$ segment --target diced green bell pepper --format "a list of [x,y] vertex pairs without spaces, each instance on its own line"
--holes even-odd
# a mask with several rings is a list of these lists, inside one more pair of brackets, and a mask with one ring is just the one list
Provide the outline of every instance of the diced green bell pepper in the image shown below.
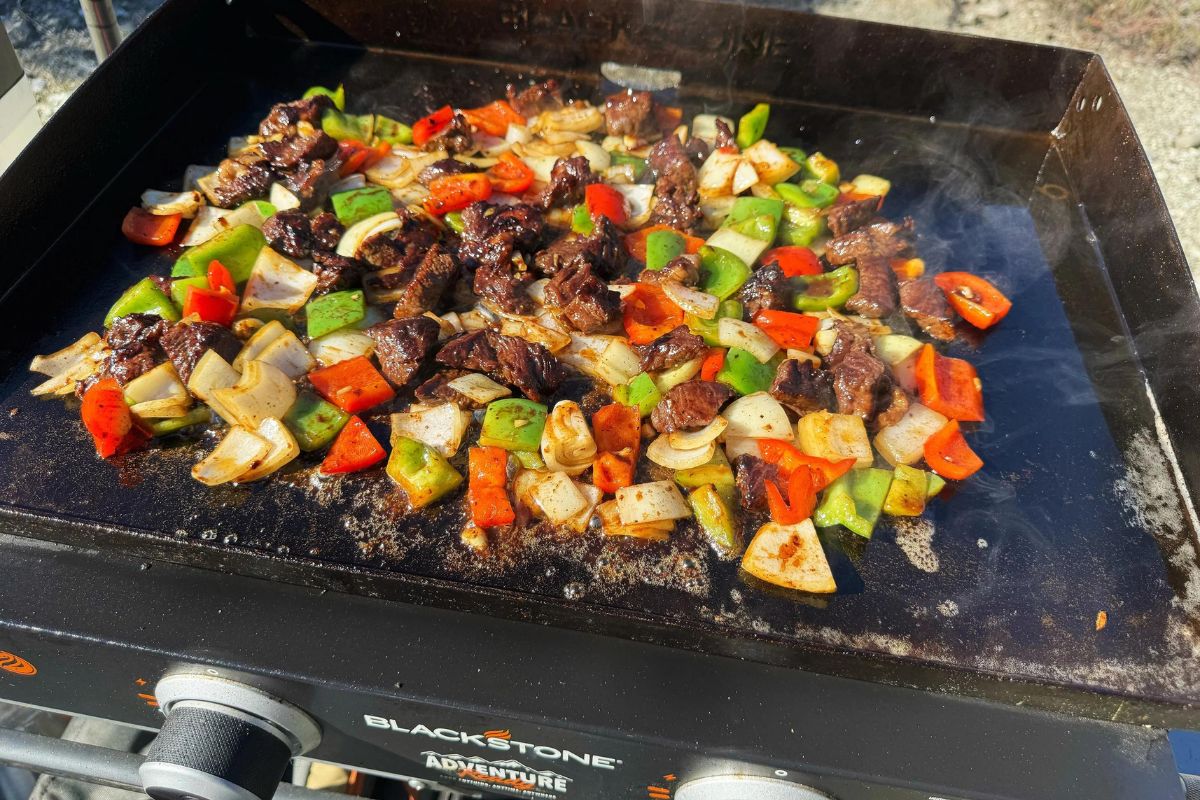
[[324,95],[330,97],[336,109],[343,112],[345,105],[345,92],[343,84],[339,84],[335,91],[322,86],[314,86],[305,91],[302,99],[310,99],[317,96]]
[[373,134],[376,139],[387,142],[391,144],[408,145],[412,144],[413,138],[412,127],[383,115],[376,114],[374,120],[374,127]]
[[613,166],[633,166],[634,180],[640,180],[646,169],[646,163],[645,159],[621,153],[611,153],[611,162]]
[[928,486],[927,473],[922,470],[901,464],[895,467],[892,480],[883,505],[883,512],[895,516],[919,516],[923,511],[926,503]]
[[927,499],[930,499],[938,495],[946,487],[946,481],[940,476],[930,471],[927,475]]
[[174,322],[180,320],[180,314],[170,299],[155,283],[151,278],[147,277],[138,282],[125,291],[112,306],[104,318],[104,327],[110,327],[116,318],[136,313],[155,314],[170,322]]
[[826,157],[820,151],[812,154],[805,160],[803,174],[824,183],[836,186],[840,177],[839,167],[836,162]]
[[284,416],[282,421],[295,438],[301,450],[308,452],[321,449],[333,441],[350,418],[348,414],[310,391],[304,390],[299,393],[296,400]]
[[646,240],[646,268],[650,270],[660,270],[686,250],[686,242],[680,234],[671,230],[661,230],[650,233]]
[[443,219],[448,228],[455,233],[461,235],[465,227],[462,218],[461,212],[455,211],[446,214]]
[[778,225],[772,216],[766,214],[731,223],[727,220],[722,227],[736,232],[746,237],[766,243],[768,247],[773,243],[778,229]]
[[373,115],[355,115],[345,114],[338,110],[328,109],[322,114],[321,127],[324,132],[338,141],[349,140],[359,141],[364,143],[369,142],[373,134],[375,120]]
[[251,318],[260,320],[265,323],[277,321],[286,328],[294,333],[298,333],[299,329],[297,325],[296,317],[292,314],[283,309],[275,308],[256,308],[239,316],[246,318]]
[[415,509],[427,506],[454,490],[463,482],[463,477],[439,452],[419,441],[398,435],[393,442],[393,448],[387,463],[386,473],[406,491],[411,506]]
[[707,484],[713,485],[720,496],[728,502],[732,502],[735,489],[735,478],[731,467],[722,447],[718,447],[712,459],[706,464],[693,468],[678,470],[674,473],[674,478],[677,484],[685,489],[697,489]]
[[491,402],[487,407],[479,436],[479,445],[484,446],[494,446],[513,451],[538,451],[547,415],[547,406],[522,398],[507,398]]
[[803,311],[817,311],[841,307],[858,291],[858,279],[857,270],[850,266],[844,266],[819,275],[793,277],[792,284],[794,288],[793,305],[796,309]]
[[193,277],[172,279],[170,287],[170,296],[175,305],[181,310],[185,304],[188,288],[194,286],[200,289],[209,289],[209,285],[207,276],[197,276]]
[[797,163],[802,165],[808,157],[806,151],[801,148],[792,146],[780,146],[779,149]]
[[759,103],[739,120],[737,132],[735,139],[738,147],[744,150],[752,145],[763,137],[768,122],[770,109],[769,104]]
[[522,450],[512,451],[514,457],[521,466],[526,469],[537,470],[544,470],[546,465],[539,452],[523,451]]
[[149,425],[151,432],[154,436],[163,436],[190,427],[211,422],[212,416],[210,409],[204,405],[197,405],[189,411],[184,416],[178,417],[157,419],[150,421]]
[[206,275],[211,261],[217,260],[229,270],[235,282],[244,283],[248,278],[261,249],[266,245],[266,239],[259,228],[248,225],[239,225],[218,234],[211,239],[184,252],[174,264],[171,275],[176,278]]
[[825,227],[824,217],[820,214],[820,209],[802,207],[788,204],[778,232],[780,243],[784,245],[808,247],[824,231]]
[[590,236],[594,231],[594,224],[586,204],[578,204],[573,210],[572,215],[571,228],[574,233],[586,236]]
[[785,203],[779,199],[750,196],[737,197],[723,226],[725,226],[766,215],[771,216],[777,224],[781,221],[784,210]]
[[852,470],[836,480],[826,489],[821,502],[813,516],[814,523],[820,527],[843,526],[859,536],[870,539],[880,515],[893,475],[891,470],[869,468]]
[[716,317],[711,320],[702,319],[690,314],[685,314],[685,323],[693,334],[700,336],[709,345],[715,347],[722,346],[719,337],[719,319],[724,318],[742,319],[743,313],[743,307],[741,303],[735,300],[725,300],[720,304]]
[[348,227],[359,221],[375,215],[393,210],[392,196],[386,188],[372,186],[337,193],[330,196],[334,212],[340,222]]
[[310,301],[305,307],[308,337],[315,339],[329,333],[360,322],[365,317],[365,303],[363,290],[349,290],[330,293]]
[[725,360],[716,377],[717,381],[728,386],[740,395],[747,395],[769,389],[775,376],[776,366],[773,362],[760,363],[756,357],[741,348],[731,347],[726,354]]
[[624,393],[624,398],[618,401],[638,408],[641,416],[647,418],[661,399],[661,394],[654,381],[648,373],[642,372],[630,381]]
[[723,555],[732,555],[739,549],[733,515],[730,504],[712,484],[706,484],[688,493],[688,500],[700,529]]
[[774,190],[778,193],[785,203],[803,208],[826,208],[834,203],[839,193],[836,187],[811,179],[803,180],[799,185],[792,183],[782,183],[775,185]]
[[725,249],[706,245],[701,247],[698,253],[701,259],[699,288],[703,291],[724,300],[737,292],[751,275],[751,268],[736,255]]

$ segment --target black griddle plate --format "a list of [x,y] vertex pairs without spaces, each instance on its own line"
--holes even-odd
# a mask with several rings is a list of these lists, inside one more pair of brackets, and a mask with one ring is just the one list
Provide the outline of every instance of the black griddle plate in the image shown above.
[[[1196,629],[1194,528],[1091,228],[1051,136],[776,99],[767,137],[824,151],[849,175],[872,171],[894,181],[884,213],[915,217],[920,251],[932,270],[963,269],[989,276],[1014,300],[1014,310],[995,331],[950,349],[978,366],[989,417],[968,439],[987,464],[981,473],[936,500],[920,521],[882,523],[868,547],[843,531],[823,534],[841,591],[829,599],[793,598],[747,582],[733,564],[716,559],[688,524],[667,544],[603,540],[597,531],[577,537],[538,530],[499,539],[485,556],[474,556],[458,543],[462,502],[445,502],[430,515],[408,517],[383,472],[332,479],[318,477],[311,458],[256,486],[206,489],[188,474],[213,441],[157,449],[104,464],[96,459],[74,405],[27,395],[40,379],[24,370],[33,354],[54,351],[96,326],[121,289],[148,273],[166,274],[178,250],[158,252],[130,245],[118,233],[122,216],[144,187],[176,188],[187,163],[217,163],[229,136],[250,132],[274,101],[297,96],[307,85],[345,83],[351,111],[376,110],[410,120],[445,102],[469,107],[494,97],[521,73],[486,64],[270,40],[254,44],[255,69],[209,64],[200,83],[181,88],[178,111],[74,224],[0,305],[6,322],[0,355],[0,526],[6,531],[123,550],[217,569],[527,619],[873,678],[974,693],[981,675],[1109,693],[1120,719],[1142,719],[1114,702],[1125,698],[1189,707],[1200,695],[1192,648]],[[685,119],[702,110],[739,114],[749,100],[684,84]],[[573,75],[579,95],[599,101],[598,76]]]

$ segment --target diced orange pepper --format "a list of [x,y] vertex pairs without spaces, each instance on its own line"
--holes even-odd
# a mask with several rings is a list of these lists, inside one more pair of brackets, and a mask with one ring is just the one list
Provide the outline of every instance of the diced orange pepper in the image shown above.
[[138,207],[133,207],[126,215],[122,224],[122,232],[126,238],[137,244],[153,246],[165,246],[172,242],[182,219],[182,214],[157,215]]
[[980,422],[985,419],[981,385],[974,367],[967,361],[940,355],[931,344],[926,344],[918,357],[915,376],[923,405],[951,419]]
[[609,494],[615,494],[618,489],[633,485],[634,465],[629,459],[612,452],[603,452],[593,464],[593,484],[603,492]]
[[593,431],[599,455],[593,465],[593,484],[607,494],[615,493],[617,489],[632,485],[640,444],[640,415],[636,408],[618,403],[613,403],[600,408],[592,418]]
[[348,413],[358,413],[390,400],[395,396],[395,392],[385,379],[366,357],[360,356],[309,373],[308,377],[314,388],[327,400]]
[[947,479],[962,480],[974,474],[983,466],[983,462],[979,457],[968,445],[959,428],[958,421],[952,419],[940,430],[928,439],[924,445],[924,456],[929,467],[939,475]]
[[969,323],[980,329],[986,329],[996,324],[1006,316],[1012,307],[1011,301],[991,283],[982,277],[964,272],[945,272],[935,276],[934,281],[943,291],[948,301],[961,316]]
[[122,389],[114,378],[108,377],[95,382],[84,394],[81,407],[81,415],[84,426],[92,436],[97,454],[104,459],[133,449],[145,442],[148,437],[137,424],[124,397]]
[[797,469],[791,473],[787,481],[788,491],[788,499],[786,503],[780,491],[773,481],[766,481],[765,487],[770,515],[773,521],[780,524],[796,524],[810,517],[816,506],[816,492],[813,487],[811,475],[808,469]]
[[726,350],[723,348],[710,348],[709,353],[702,362],[700,374],[702,380],[709,381],[715,381],[717,376],[724,364],[726,356]]
[[820,325],[820,320],[814,317],[799,313],[767,309],[757,311],[753,319],[754,324],[766,333],[780,348],[807,350],[812,344],[812,340]]
[[496,137],[504,137],[510,124],[524,125],[526,121],[525,117],[520,114],[505,100],[496,100],[489,104],[475,109],[464,109],[462,113],[469,123],[479,130]]
[[323,474],[338,474],[355,472],[364,470],[378,463],[386,457],[387,453],[363,421],[357,416],[352,416],[342,428],[322,463],[320,470]]
[[638,283],[632,293],[625,298],[623,322],[626,332],[632,344],[647,344],[682,324],[684,320],[684,312],[668,298],[660,287],[652,284]]
[[689,254],[697,253],[705,243],[703,239],[685,234],[676,230],[665,224],[659,224],[640,229],[627,235],[624,240],[625,247],[630,256],[644,263],[646,259],[646,240],[649,235],[657,231],[672,231],[682,236],[685,242],[685,252]]

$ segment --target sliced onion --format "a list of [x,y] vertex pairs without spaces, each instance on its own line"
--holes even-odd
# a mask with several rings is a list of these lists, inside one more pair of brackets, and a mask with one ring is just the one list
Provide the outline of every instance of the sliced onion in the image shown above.
[[732,187],[738,168],[743,162],[740,154],[719,149],[712,151],[698,170],[699,192],[701,198],[725,196],[734,194]]
[[870,467],[875,459],[863,420],[855,415],[834,414],[827,411],[817,411],[806,415],[800,419],[797,425],[797,437],[800,448],[805,454],[834,461],[850,458],[856,459],[855,467]]
[[637,284],[633,283],[625,283],[621,284],[607,284],[609,290],[616,292],[620,297],[623,300],[633,293],[637,288]]
[[262,421],[255,433],[270,444],[270,450],[257,466],[253,467],[236,478],[237,482],[250,482],[272,474],[296,458],[300,452],[300,447],[291,432],[278,418],[267,418]]
[[544,345],[552,353],[559,351],[570,345],[571,341],[571,335],[549,329],[536,322],[531,317],[521,317],[510,315],[503,315],[500,328],[500,332],[505,335],[521,338],[527,341]]
[[453,379],[447,384],[450,388],[476,403],[483,405],[498,399],[511,395],[511,390],[484,375],[476,373],[469,373]]
[[719,228],[707,239],[707,244],[711,247],[718,247],[729,251],[740,258],[747,265],[753,266],[769,245],[768,242],[745,235],[730,228]]
[[405,207],[410,213],[421,214],[425,213],[421,204],[430,194],[429,190],[419,183],[415,182],[401,188],[391,188],[390,192],[395,204]]
[[731,212],[735,199],[731,194],[700,199],[700,210],[704,218],[705,224],[708,228],[717,229],[724,222]]
[[459,313],[459,318],[464,331],[473,331],[486,329],[490,327],[493,320],[478,309],[472,309]]
[[704,357],[697,357],[674,367],[661,371],[651,377],[658,391],[664,395],[674,387],[691,380],[701,371]]
[[585,508],[563,524],[577,533],[584,533],[588,530],[591,520],[595,513],[597,505],[603,497],[603,492],[595,486],[576,481],[575,486],[582,494],[586,502]]
[[734,400],[722,413],[729,424],[725,432],[726,438],[748,438],[759,439],[764,438],[789,440],[793,439],[791,424],[783,406],[766,392],[757,392]]
[[385,156],[366,170],[365,175],[369,182],[389,188],[402,188],[408,185],[416,179],[417,174],[408,158],[394,154]]
[[667,297],[687,313],[706,320],[715,318],[720,304],[720,299],[714,295],[688,287],[677,281],[665,281],[660,285]]
[[910,465],[920,461],[924,456],[924,443],[947,424],[947,417],[918,403],[913,403],[902,418],[893,425],[884,428],[875,436],[874,443],[879,452],[888,463],[894,466],[899,464]]
[[329,194],[332,194],[365,188],[367,181],[365,176],[361,173],[355,172],[340,179],[329,187]]
[[245,363],[258,357],[260,353],[276,339],[289,331],[277,320],[271,320],[257,330],[245,343],[232,363],[232,368],[240,372],[243,368]]
[[533,137],[531,132],[527,126],[522,124],[510,123],[506,131],[505,139],[511,144],[522,144],[530,142]]
[[290,313],[303,307],[317,286],[318,279],[313,273],[300,267],[265,245],[260,251],[248,279],[241,303],[241,312],[246,313],[259,309],[281,309]]
[[878,196],[885,196],[890,192],[891,186],[891,182],[886,179],[877,176],[866,174],[859,174],[851,182],[853,187],[853,191],[857,193]]
[[712,145],[717,137],[716,121],[720,120],[724,121],[731,131],[736,129],[736,123],[728,117],[710,114],[698,114],[693,118],[692,127],[692,135]]
[[603,532],[607,536],[618,536],[638,538],[654,541],[668,541],[670,532],[674,529],[675,524],[673,520],[666,520],[657,522],[629,525],[622,523],[619,512],[617,500],[612,500],[598,505],[596,511],[600,518]]
[[269,195],[269,201],[279,211],[289,210],[299,208],[301,204],[300,200],[296,195],[283,185],[277,182],[271,184]]
[[246,363],[240,379],[234,386],[215,390],[212,396],[218,404],[229,412],[237,423],[249,429],[257,429],[264,419],[271,417],[282,418],[296,400],[296,389],[290,378],[274,366],[255,360]]
[[616,502],[621,523],[627,525],[687,518],[691,516],[690,508],[673,481],[657,481],[619,488],[616,493]]
[[283,334],[277,337],[258,353],[255,359],[276,367],[294,381],[305,375],[316,366],[316,360],[294,333],[285,330]]
[[603,115],[597,107],[584,103],[578,103],[554,110],[544,111],[535,118],[530,125],[530,130],[534,133],[551,130],[590,133],[599,129],[604,125]]
[[471,420],[471,415],[454,403],[447,402],[425,407],[413,407],[407,412],[394,413],[391,417],[392,441],[401,436],[419,441],[436,450],[448,459],[458,451]]
[[762,526],[748,546],[742,560],[742,567],[748,573],[759,579],[788,589],[814,593],[833,593],[838,588],[814,526],[809,518],[799,523],[786,525],[771,522]]
[[767,185],[772,185],[783,182],[797,173],[801,170],[801,165],[796,162],[774,144],[766,139],[761,139],[742,152],[746,161],[756,173],[758,180]]
[[86,379],[95,373],[107,350],[100,336],[92,331],[69,346],[46,356],[35,356],[30,365],[30,370],[49,376],[49,380],[43,382],[30,391],[33,396],[40,396],[52,394],[62,395],[72,393],[77,382]]
[[724,446],[727,459],[731,462],[741,455],[747,454],[757,457],[761,457],[761,452],[758,443],[758,439],[750,438],[739,438],[726,436],[724,442]]
[[587,159],[593,172],[602,172],[610,167],[612,163],[611,155],[599,145],[587,139],[576,142],[576,150]]
[[199,182],[200,179],[214,174],[217,167],[206,165],[197,165],[193,164],[187,166],[184,173],[182,184],[183,190],[200,189]]
[[628,218],[623,227],[631,230],[640,227],[649,221],[652,208],[653,196],[653,186],[649,184],[619,184],[612,187],[622,194],[628,206]]
[[556,524],[565,524],[587,508],[588,500],[580,490],[579,486],[563,472],[547,472],[535,473],[538,477],[533,481],[528,495],[537,511],[548,520]]
[[206,403],[227,422],[234,423],[235,418],[232,412],[223,405],[214,396],[217,390],[226,389],[235,385],[240,378],[240,374],[213,349],[205,352],[197,362],[186,386],[190,393]]
[[645,455],[653,462],[667,468],[676,470],[687,469],[700,466],[708,462],[715,455],[716,444],[712,441],[698,447],[689,449],[682,449],[674,447],[670,442],[669,436],[665,434],[655,439],[648,447]]
[[734,195],[740,194],[751,188],[760,180],[754,167],[747,161],[743,159],[738,165],[735,171],[732,182],[731,189]]
[[724,317],[718,321],[717,338],[722,346],[739,348],[748,352],[761,363],[767,363],[779,350],[779,346],[759,327],[739,319]]
[[131,381],[123,388],[126,401],[132,405],[161,400],[191,400],[188,390],[180,379],[173,364],[168,360]]
[[232,426],[211,454],[192,467],[192,476],[205,485],[213,486],[234,481],[244,474],[258,467],[273,449],[271,443],[242,425]]
[[132,414],[142,419],[163,419],[183,417],[188,414],[192,406],[191,396],[183,398],[167,398],[148,401],[131,405],[130,410]]
[[355,257],[364,241],[371,236],[397,229],[402,225],[398,214],[394,211],[386,211],[366,218],[350,226],[342,236],[338,243],[336,250],[337,254],[346,257]]
[[632,348],[624,337],[615,336],[610,338],[597,364],[597,372],[600,377],[611,385],[621,385],[627,383],[640,373],[640,361],[636,352]]
[[671,447],[680,450],[688,450],[702,447],[716,440],[724,433],[728,426],[728,422],[722,416],[718,415],[705,427],[695,431],[674,431],[668,434],[668,439]]
[[162,215],[180,214],[185,218],[193,218],[203,204],[203,199],[200,192],[191,190],[175,193],[166,192],[155,190],[146,190],[141,196],[141,201],[143,208],[153,214]]
[[581,408],[574,401],[559,401],[547,416],[540,443],[541,455],[549,470],[576,476],[591,467],[597,451],[597,447]]
[[540,306],[546,305],[545,292],[545,287],[549,284],[549,279],[544,278],[533,282],[527,288],[527,294]]
[[552,170],[559,159],[559,155],[525,151],[520,157],[533,172],[536,180],[545,183],[550,183]]
[[368,357],[374,352],[375,344],[373,339],[361,331],[349,329],[339,329],[311,341],[307,349],[321,366],[328,366],[362,356]]
[[204,243],[225,229],[217,223],[230,212],[214,206],[205,205],[199,208],[181,243],[185,246],[193,246]]

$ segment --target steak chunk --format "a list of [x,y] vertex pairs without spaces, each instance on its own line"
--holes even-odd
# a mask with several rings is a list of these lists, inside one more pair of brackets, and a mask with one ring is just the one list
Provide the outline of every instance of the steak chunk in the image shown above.
[[487,330],[480,330],[457,335],[449,339],[434,358],[437,362],[464,370],[493,374],[499,371],[499,364],[493,341],[500,334]]
[[568,267],[591,266],[598,275],[607,280],[612,280],[623,272],[626,261],[626,254],[618,228],[606,217],[601,217],[595,221],[593,233],[586,237],[569,234],[556,240],[536,255],[534,265],[543,274],[549,277]]
[[368,264],[381,270],[400,268],[399,273],[393,273],[396,277],[384,276],[384,284],[394,289],[394,282],[402,280],[408,270],[416,266],[425,257],[426,253],[437,241],[438,234],[427,221],[402,209],[397,212],[402,220],[399,228],[370,237],[360,247],[358,257]]
[[699,208],[698,181],[697,171],[680,140],[675,135],[668,135],[652,148],[646,162],[656,177],[654,193],[656,200],[649,222],[653,224],[665,224],[680,231],[689,231],[695,228],[702,216]]
[[506,88],[506,94],[509,102],[518,113],[526,117],[532,117],[542,112],[562,108],[563,104],[562,90],[558,81],[553,78],[521,89],[509,83]]
[[761,309],[782,309],[787,307],[790,293],[787,277],[777,264],[772,263],[755,270],[738,292],[738,299],[744,304],[747,315],[751,318]]
[[611,136],[626,136],[643,138],[654,131],[654,100],[651,92],[627,90],[607,97],[605,101],[604,114],[607,134]]
[[462,153],[470,151],[474,144],[470,126],[463,114],[459,112],[455,112],[449,124],[436,135],[427,141],[423,147],[424,151],[431,152],[444,149],[451,154]]
[[878,211],[880,202],[879,198],[871,197],[841,205],[836,205],[829,208],[826,221],[831,233],[835,237],[841,237],[865,225],[873,219]]
[[638,276],[637,281],[641,283],[648,283],[660,285],[665,282],[674,281],[687,286],[694,286],[699,282],[700,260],[699,255],[691,254],[685,254],[675,258],[662,268],[658,270],[643,270]]
[[565,376],[563,366],[544,346],[517,338],[486,330],[461,334],[449,340],[435,357],[439,363],[465,370],[483,372],[500,382],[517,387],[530,399],[539,402],[558,388]]
[[270,136],[281,133],[303,121],[319,127],[322,114],[325,110],[335,108],[331,98],[325,95],[317,95],[311,98],[276,104],[272,107],[268,115],[259,125],[259,135]]
[[833,348],[827,360],[833,375],[833,387],[838,413],[858,415],[868,422],[872,422],[878,412],[886,407],[891,395],[892,383],[891,375],[885,364],[877,358],[869,334],[863,326],[839,321],[835,325],[837,333]]
[[465,409],[473,410],[484,406],[450,387],[449,383],[456,378],[468,374],[466,371],[453,369],[437,373],[418,386],[414,391],[415,398],[423,402],[453,402]]
[[323,211],[312,219],[310,225],[312,236],[312,246],[314,250],[321,250],[334,251],[346,229],[332,212]]
[[887,258],[871,255],[864,255],[856,259],[858,275],[858,290],[846,303],[845,307],[852,312],[871,318],[882,318],[894,314],[897,308],[896,277]]
[[899,288],[901,307],[905,315],[917,322],[920,328],[934,338],[944,341],[951,341],[955,338],[954,323],[954,314],[943,292],[934,282],[932,278],[920,278],[902,283]]
[[160,342],[162,348],[173,364],[181,379],[186,385],[196,364],[204,353],[211,349],[227,361],[232,361],[241,350],[242,344],[230,329],[216,323],[200,321],[188,324],[178,324],[162,335]]
[[462,213],[464,227],[458,247],[459,258],[467,269],[474,269],[473,290],[505,313],[526,314],[533,310],[533,301],[526,292],[534,277],[524,266],[524,258],[514,263],[514,255],[531,253],[541,241],[545,226],[541,211],[531,205],[493,206],[480,202],[468,206]]
[[875,428],[880,429],[894,425],[902,419],[910,408],[912,401],[908,394],[900,386],[893,383],[889,395],[885,398],[884,407],[877,415],[875,421]]
[[558,206],[576,205],[583,200],[585,187],[595,181],[588,160],[582,156],[576,156],[569,158],[559,158],[552,169],[550,181],[543,190],[539,204],[544,211]]
[[321,294],[348,289],[360,285],[366,267],[357,259],[341,256],[332,251],[322,250],[314,250],[312,256],[314,264],[313,271],[318,280],[315,292]]
[[310,254],[312,243],[312,224],[307,214],[297,209],[279,211],[263,223],[262,232],[271,248],[292,258],[304,258]]
[[685,326],[681,325],[666,333],[646,345],[634,346],[640,357],[640,366],[645,371],[656,371],[670,368],[707,354],[708,347],[702,338],[694,334]]
[[815,367],[812,362],[795,359],[787,359],[780,363],[769,392],[778,401],[801,415],[830,408],[833,400],[831,375],[825,370]]
[[700,429],[712,422],[721,408],[733,395],[732,390],[720,383],[702,380],[693,380],[672,387],[653,410],[651,417],[652,424],[661,434],[676,431]]
[[484,264],[476,270],[472,286],[475,293],[504,313],[526,315],[534,310],[533,300],[527,291],[535,276],[529,271],[511,262],[507,265]]
[[330,189],[339,179],[340,162],[335,158],[330,160],[318,159],[302,162],[291,170],[280,172],[283,184],[295,194],[301,202],[301,208],[307,210],[322,205]]
[[778,466],[751,454],[744,454],[735,458],[732,465],[735,473],[735,484],[740,503],[746,510],[767,510],[766,482],[770,481],[781,487],[785,485],[782,474]]
[[212,184],[206,193],[215,205],[224,208],[233,208],[249,200],[266,195],[273,178],[273,174],[269,160],[256,148],[223,160],[217,168]]
[[395,319],[376,324],[365,331],[376,343],[375,353],[379,360],[382,372],[389,381],[398,387],[406,386],[419,371],[426,357],[437,344],[440,328],[437,322],[426,316],[414,316],[404,319]]
[[622,309],[620,295],[608,288],[607,284],[595,275],[590,264],[579,265],[572,264],[558,272],[545,288],[545,296],[548,303],[559,310],[573,328],[582,332],[587,333],[607,328],[621,317]]
[[338,151],[338,142],[322,131],[318,131],[306,137],[295,133],[287,135],[282,140],[272,140],[261,143],[261,150],[277,170],[289,170],[307,162],[319,159],[331,159]]
[[735,134],[726,122],[722,118],[717,118],[715,122],[716,135],[714,142],[714,149],[718,149],[732,147],[737,147]]
[[826,247],[825,257],[831,265],[838,266],[851,263],[863,256],[876,256],[888,259],[911,256],[913,252],[912,246],[913,224],[911,218],[906,218],[900,223],[881,220],[866,225],[845,235],[830,240]]
[[427,187],[435,179],[446,176],[464,174],[477,171],[479,169],[453,158],[447,158],[436,161],[422,169],[417,178],[420,183]]
[[171,329],[171,324],[156,314],[135,313],[114,319],[104,338],[110,352],[100,372],[113,377],[123,386],[152,369],[164,359],[160,344],[162,337]]
[[396,319],[418,316],[434,308],[444,292],[457,277],[459,272],[459,265],[453,256],[439,244],[435,244],[425,252],[424,256],[409,278],[401,283],[397,288],[394,315]]

